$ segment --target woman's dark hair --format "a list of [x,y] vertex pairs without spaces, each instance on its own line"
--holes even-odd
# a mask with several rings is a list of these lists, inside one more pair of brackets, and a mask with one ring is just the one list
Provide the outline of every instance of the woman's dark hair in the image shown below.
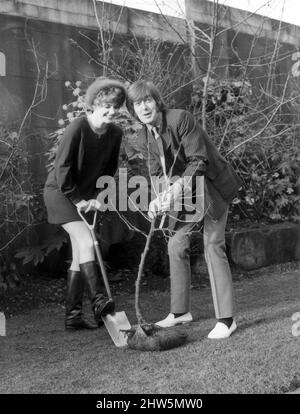
[[128,90],[128,108],[131,114],[135,115],[133,104],[138,101],[142,100],[150,96],[154,99],[160,112],[165,109],[165,104],[158,89],[152,81],[146,80],[138,80],[131,85]]
[[91,109],[92,105],[95,104],[108,103],[106,102],[112,103],[120,107],[122,106],[127,99],[127,94],[125,86],[119,81],[103,77],[98,77],[88,88],[85,97],[85,101],[87,109]]

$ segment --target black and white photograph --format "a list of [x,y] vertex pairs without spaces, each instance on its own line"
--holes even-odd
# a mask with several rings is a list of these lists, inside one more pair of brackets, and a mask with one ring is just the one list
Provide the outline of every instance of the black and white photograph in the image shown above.
[[[0,400],[12,409],[56,409],[64,404],[71,410],[156,408],[215,409],[219,407],[257,409],[268,394],[273,397],[263,402],[286,411],[300,392],[300,0],[0,0],[0,395]],[[38,397],[47,394],[47,400]]]

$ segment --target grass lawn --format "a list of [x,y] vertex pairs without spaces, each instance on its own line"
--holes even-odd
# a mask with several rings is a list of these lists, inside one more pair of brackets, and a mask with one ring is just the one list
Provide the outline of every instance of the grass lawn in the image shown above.
[[[216,341],[207,339],[207,333],[215,325],[210,287],[192,287],[192,309],[194,323],[176,328],[188,332],[188,340],[184,346],[163,352],[140,352],[125,348],[116,348],[105,329],[69,333],[64,331],[64,308],[62,303],[47,303],[23,313],[7,318],[7,337],[0,337],[0,360],[1,370],[0,393],[24,393],[28,394],[51,393],[139,394],[146,393],[188,394],[231,393],[284,393],[292,389],[291,384],[293,378],[300,375],[300,336],[292,336],[292,315],[300,310],[300,273],[297,268],[290,270],[260,272],[257,276],[241,278],[234,283],[237,306],[237,319],[238,329],[228,340]],[[155,322],[165,316],[169,310],[169,290],[150,290],[142,294],[142,309],[147,320]],[[116,296],[117,310],[124,310],[132,324],[136,323],[134,308],[134,294],[126,292]],[[85,304],[86,312],[91,316],[87,302]]]

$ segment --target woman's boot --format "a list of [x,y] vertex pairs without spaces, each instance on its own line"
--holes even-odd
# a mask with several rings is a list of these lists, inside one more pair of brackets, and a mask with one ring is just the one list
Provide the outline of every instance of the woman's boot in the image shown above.
[[67,330],[96,329],[97,326],[89,323],[83,319],[82,314],[82,304],[84,289],[84,279],[80,271],[68,270],[67,279],[66,305],[65,327]]
[[91,261],[84,263],[80,264],[81,272],[84,277],[87,288],[88,294],[90,298],[95,319],[97,323],[102,323],[101,317],[114,312],[115,307],[115,303],[110,299],[103,295],[99,275],[98,269],[95,261]]

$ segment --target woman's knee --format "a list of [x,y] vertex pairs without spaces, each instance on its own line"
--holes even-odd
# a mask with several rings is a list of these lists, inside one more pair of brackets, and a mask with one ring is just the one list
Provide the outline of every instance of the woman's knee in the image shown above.
[[63,227],[69,234],[71,240],[72,248],[73,252],[77,251],[76,255],[81,254],[85,252],[93,251],[93,240],[91,235],[89,231],[83,222],[73,222],[65,224]]
[[89,237],[86,236],[81,238],[77,241],[77,243],[80,256],[81,254],[86,253],[93,252],[94,246],[93,241],[91,236]]

